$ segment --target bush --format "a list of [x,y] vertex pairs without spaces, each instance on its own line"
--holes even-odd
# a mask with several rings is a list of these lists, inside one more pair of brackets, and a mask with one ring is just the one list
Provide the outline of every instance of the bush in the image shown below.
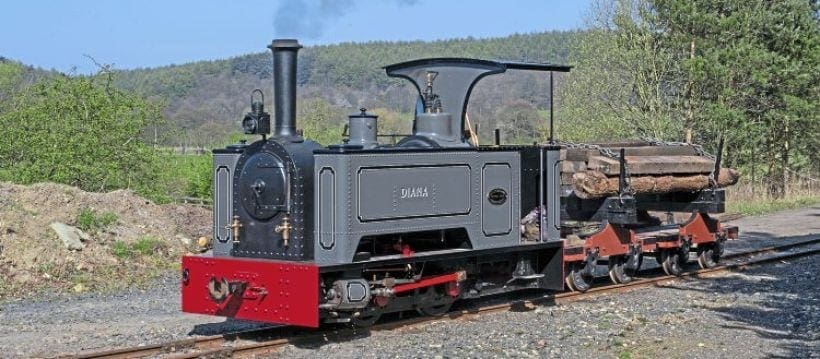
[[53,79],[42,81],[15,95],[8,107],[10,111],[0,114],[0,127],[6,140],[0,142],[0,179],[24,184],[47,181],[67,184],[89,191],[105,191],[123,188],[141,189],[155,186],[157,159],[157,151],[143,141],[143,130],[157,124],[160,118],[158,109],[137,96],[111,87],[108,80],[97,77],[72,77],[60,76]]
[[160,185],[156,189],[162,192],[155,195],[148,193],[141,193],[149,197],[154,198],[166,196],[170,199],[182,197],[205,198],[210,198],[212,193],[212,157],[210,154],[200,155],[184,155],[167,153],[162,155],[163,163],[160,169],[159,181]]

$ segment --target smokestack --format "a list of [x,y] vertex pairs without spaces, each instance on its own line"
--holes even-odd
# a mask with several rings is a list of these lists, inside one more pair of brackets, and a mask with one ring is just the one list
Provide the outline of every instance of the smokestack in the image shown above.
[[293,137],[298,136],[296,129],[296,83],[297,61],[297,52],[302,46],[294,39],[276,39],[267,47],[272,50],[273,56],[274,103],[275,129],[274,127],[273,137]]

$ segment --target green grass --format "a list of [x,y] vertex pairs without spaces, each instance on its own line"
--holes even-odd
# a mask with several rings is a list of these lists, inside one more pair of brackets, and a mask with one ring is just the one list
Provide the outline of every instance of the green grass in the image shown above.
[[115,241],[111,247],[112,254],[118,258],[123,259],[132,258],[138,256],[152,256],[167,248],[167,244],[160,239],[150,236],[144,236],[129,244],[123,241]]
[[166,243],[160,239],[150,236],[139,237],[139,239],[131,245],[132,250],[137,253],[146,256],[155,254],[160,251],[166,248]]
[[130,248],[128,244],[122,241],[115,241],[111,247],[112,252],[117,258],[123,259],[129,257],[131,254]]
[[631,351],[625,349],[621,351],[620,351],[618,355],[618,359],[631,359],[632,357]]
[[98,213],[89,208],[83,208],[77,216],[75,222],[78,228],[84,231],[89,232],[104,229],[111,225],[115,224],[119,218],[117,214],[112,212],[108,212]]
[[747,200],[744,201],[740,200],[735,201],[731,200],[727,200],[727,212],[732,213],[737,213],[745,215],[760,215],[784,210],[811,206],[820,204],[820,196],[809,195],[802,197],[778,199],[774,200],[769,199]]

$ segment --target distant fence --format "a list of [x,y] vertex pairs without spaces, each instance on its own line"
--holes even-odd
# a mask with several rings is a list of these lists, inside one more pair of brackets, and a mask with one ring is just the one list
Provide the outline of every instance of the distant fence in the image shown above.
[[191,204],[211,208],[213,203],[211,198],[202,198],[192,197],[180,196],[178,197],[173,197],[172,200],[174,203],[181,204]]
[[172,147],[162,146],[158,148],[168,151],[170,151],[176,154],[189,155],[203,155],[208,153],[209,149],[205,147],[195,146],[197,147],[180,146]]

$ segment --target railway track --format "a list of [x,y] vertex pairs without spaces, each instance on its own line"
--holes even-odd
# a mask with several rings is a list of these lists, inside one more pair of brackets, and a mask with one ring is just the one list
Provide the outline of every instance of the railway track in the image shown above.
[[[165,343],[143,346],[82,353],[58,358],[124,358],[147,357],[180,358],[248,356],[269,353],[295,341],[302,342],[330,341],[353,337],[362,330],[350,327],[321,330],[305,330],[288,327],[272,327],[218,335],[172,341]],[[772,246],[745,252],[726,254],[722,260],[723,264],[712,268],[688,271],[679,276],[659,275],[646,278],[637,278],[628,284],[606,285],[594,287],[585,292],[565,292],[547,296],[540,296],[497,304],[455,310],[441,317],[419,317],[396,320],[375,325],[365,330],[372,331],[387,330],[446,319],[462,319],[494,312],[506,311],[515,306],[533,306],[541,304],[564,304],[610,293],[617,293],[684,278],[698,278],[734,270],[738,270],[757,265],[813,255],[820,253],[820,248],[783,253],[796,248],[805,247],[820,243],[819,237],[778,246]],[[658,273],[657,269],[647,269],[644,273],[653,272]]]

